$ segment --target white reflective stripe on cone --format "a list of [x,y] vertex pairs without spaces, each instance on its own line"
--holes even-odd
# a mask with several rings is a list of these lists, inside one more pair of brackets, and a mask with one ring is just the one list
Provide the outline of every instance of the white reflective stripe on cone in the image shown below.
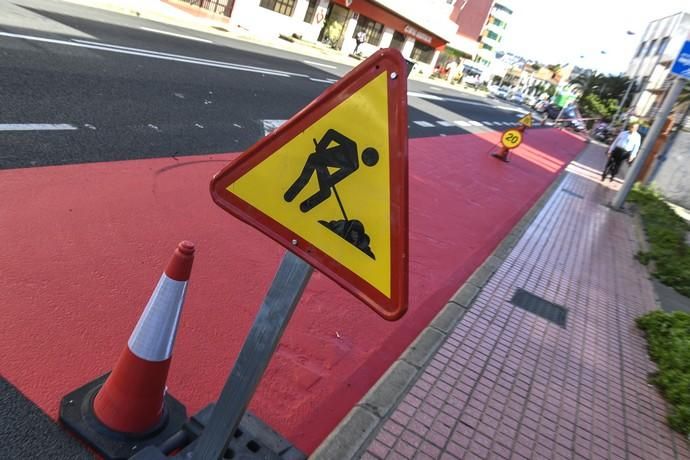
[[171,357],[173,347],[186,290],[187,282],[174,280],[163,274],[156,287],[128,341],[128,346],[131,352],[144,360],[156,362],[163,361]]

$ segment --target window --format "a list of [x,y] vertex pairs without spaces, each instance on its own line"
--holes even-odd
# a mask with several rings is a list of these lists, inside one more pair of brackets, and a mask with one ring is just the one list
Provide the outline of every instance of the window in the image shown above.
[[491,51],[493,50],[493,46],[492,48],[491,46],[484,43],[482,43],[482,49],[485,49]]
[[644,42],[641,42],[637,51],[635,55],[635,57],[640,57],[642,53],[644,48],[645,48],[646,42],[642,41]]
[[499,36],[498,34],[492,31],[488,31],[486,37],[493,40],[498,40]]
[[505,29],[507,24],[507,23],[496,18],[492,18],[491,21],[491,23],[497,26]]
[[292,16],[295,4],[295,0],[260,0],[260,6],[262,7],[284,15]]
[[656,39],[650,41],[648,47],[646,51],[645,56],[649,56],[651,53],[656,43]]
[[304,18],[304,22],[308,23],[312,23],[316,12],[316,8],[317,0],[309,0],[309,2]]
[[413,49],[411,53],[411,59],[425,63],[429,63],[432,61],[434,53],[434,48],[426,44],[422,43],[416,40]]
[[667,46],[669,41],[669,37],[665,37],[660,40],[659,45],[656,52],[657,55],[661,55],[665,50]]
[[371,44],[375,46],[379,46],[384,26],[380,23],[378,23],[360,14],[355,30],[352,37],[356,37],[359,32],[362,31],[364,32],[366,37],[364,42]]

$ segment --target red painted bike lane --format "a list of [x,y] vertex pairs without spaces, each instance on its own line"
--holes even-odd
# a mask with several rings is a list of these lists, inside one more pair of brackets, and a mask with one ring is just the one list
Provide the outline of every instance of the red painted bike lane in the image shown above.
[[[278,265],[283,249],[266,237],[217,208],[208,195],[209,178],[236,155],[224,154],[0,171],[1,213],[0,237],[6,243],[0,254],[0,322],[0,373],[55,419],[60,397],[112,368],[176,243],[184,238],[196,242],[198,250],[168,381],[170,391],[193,412],[216,399]],[[389,324],[320,273],[314,275],[249,408],[306,453],[312,451],[430,321],[460,285],[489,254],[583,146],[581,138],[553,129],[528,130],[524,144],[515,151],[508,165],[489,156],[489,149],[498,142],[499,132],[410,140],[410,306],[406,317]]]

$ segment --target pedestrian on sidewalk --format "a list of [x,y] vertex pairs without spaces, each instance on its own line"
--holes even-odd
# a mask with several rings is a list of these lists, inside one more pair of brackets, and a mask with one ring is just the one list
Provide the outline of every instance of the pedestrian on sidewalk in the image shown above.
[[356,35],[355,38],[356,42],[356,46],[354,50],[354,54],[357,54],[359,48],[366,40],[366,35],[363,31],[359,31]]
[[445,69],[447,73],[447,78],[450,83],[453,83],[458,67],[458,62],[455,60],[450,60],[446,65]]
[[608,150],[608,158],[607,163],[602,174],[602,182],[606,177],[609,173],[611,182],[616,175],[623,161],[628,159],[628,163],[632,163],[637,155],[641,144],[641,138],[638,132],[638,123],[633,123],[629,125],[627,130],[621,131],[610,146]]

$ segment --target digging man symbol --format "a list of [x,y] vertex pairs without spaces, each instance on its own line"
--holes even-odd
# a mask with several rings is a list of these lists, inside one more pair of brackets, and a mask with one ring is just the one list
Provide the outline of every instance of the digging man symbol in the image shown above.
[[[284,194],[285,202],[292,202],[307,185],[314,174],[316,174],[319,190],[305,199],[300,204],[300,210],[305,214],[323,202],[331,196],[331,188],[336,198],[344,219],[327,222],[322,220],[318,222],[323,225],[359,249],[370,257],[376,259],[369,245],[371,239],[365,232],[364,225],[358,220],[349,220],[335,186],[360,168],[356,142],[334,129],[329,129],[319,141],[313,139],[315,151],[309,155],[300,175]],[[378,151],[371,147],[363,149],[361,157],[362,163],[370,168],[376,165],[379,159]]]

